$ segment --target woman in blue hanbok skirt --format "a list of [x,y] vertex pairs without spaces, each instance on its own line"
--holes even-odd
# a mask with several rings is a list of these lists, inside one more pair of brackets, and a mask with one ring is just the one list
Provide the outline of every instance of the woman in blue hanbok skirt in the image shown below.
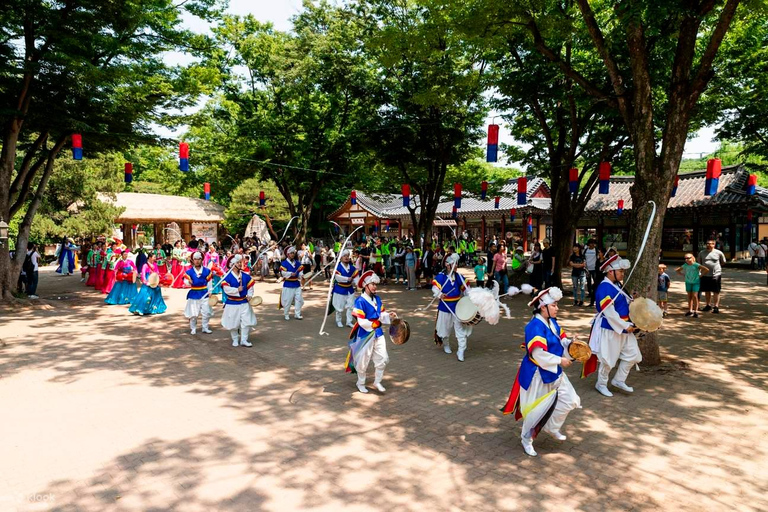
[[[120,259],[115,265],[115,283],[105,300],[105,304],[116,305],[124,305],[131,304],[137,295],[135,280],[138,273],[135,265],[128,257],[128,249],[121,252]],[[118,248],[116,252],[121,251]]]
[[155,261],[155,254],[149,253],[148,259],[141,272],[142,287],[133,300],[129,311],[137,315],[142,315],[161,314],[165,312],[167,307],[163,300],[161,288],[159,286],[159,268]]

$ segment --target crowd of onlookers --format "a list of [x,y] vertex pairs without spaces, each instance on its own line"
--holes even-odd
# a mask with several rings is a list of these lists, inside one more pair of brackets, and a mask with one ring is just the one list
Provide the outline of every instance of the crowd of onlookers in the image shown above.
[[[445,258],[452,253],[460,254],[459,266],[470,267],[474,272],[477,286],[492,287],[494,282],[498,283],[500,294],[506,294],[511,286],[520,287],[526,282],[537,292],[552,285],[557,257],[548,239],[534,242],[527,254],[517,240],[492,237],[485,241],[486,251],[481,251],[479,242],[465,232],[456,238],[440,241],[436,237],[429,243],[419,240],[424,249],[418,246],[411,237],[361,237],[346,247],[350,250],[352,264],[362,271],[370,269],[377,273],[384,283],[403,284],[409,290],[430,286],[434,276],[442,270]],[[726,261],[715,240],[709,240],[705,249],[695,256],[691,253],[685,254],[685,263],[675,270],[684,278],[687,296],[687,316],[698,317],[699,310],[719,314],[722,268]],[[279,281],[279,267],[291,242],[262,241],[254,234],[248,237],[230,236],[221,243],[193,239],[189,245],[205,254],[216,254],[224,270],[233,256],[240,254],[246,259],[245,271],[263,280],[272,275]],[[570,269],[574,306],[594,307],[595,290],[603,278],[599,269],[605,260],[618,252],[614,247],[600,248],[593,238],[584,245],[574,244],[565,266]],[[304,267],[305,283],[309,288],[318,277],[331,280],[333,263],[342,246],[343,236],[337,240],[312,238],[297,247],[297,256]],[[18,291],[37,299],[38,271],[41,257],[35,244],[30,244],[18,280]],[[153,247],[140,243],[131,252],[139,259],[150,252],[159,256],[158,261],[167,261],[168,268],[179,251],[180,240],[175,245],[158,243]],[[657,288],[659,304],[666,316],[668,312],[668,292],[671,282],[666,265],[659,263]],[[768,238],[761,241],[754,240],[749,247],[753,269],[767,269]],[[86,262],[86,254],[92,249],[91,244],[85,243],[80,246],[80,263]],[[699,308],[702,294],[704,306]]]

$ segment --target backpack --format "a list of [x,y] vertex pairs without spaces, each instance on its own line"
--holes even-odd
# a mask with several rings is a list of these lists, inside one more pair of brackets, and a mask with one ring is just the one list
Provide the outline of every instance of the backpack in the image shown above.
[[22,266],[22,270],[26,273],[30,273],[34,271],[34,266],[31,257],[33,253],[31,252],[26,255],[26,256]]

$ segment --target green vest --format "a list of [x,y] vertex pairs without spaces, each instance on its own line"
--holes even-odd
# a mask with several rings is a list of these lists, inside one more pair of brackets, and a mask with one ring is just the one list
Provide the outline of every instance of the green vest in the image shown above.
[[314,254],[314,245],[310,242],[308,245],[308,246],[310,253]]
[[341,247],[341,243],[340,242],[336,242],[334,245],[334,252],[338,254]]
[[388,241],[381,244],[381,251],[382,255],[389,256],[390,254],[390,243],[392,243]]

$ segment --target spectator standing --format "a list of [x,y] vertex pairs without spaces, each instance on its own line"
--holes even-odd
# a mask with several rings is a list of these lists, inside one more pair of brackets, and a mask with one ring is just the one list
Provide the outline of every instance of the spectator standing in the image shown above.
[[757,255],[758,269],[762,270],[766,268],[766,258],[768,255],[768,240],[765,239],[758,244]]
[[497,253],[493,256],[494,266],[494,279],[499,283],[500,289],[500,294],[506,294],[509,286],[509,281],[507,271],[508,258],[505,243],[501,242]]
[[761,269],[758,259],[758,253],[760,248],[760,244],[758,243],[757,239],[753,239],[753,241],[749,244],[748,249],[749,254],[751,259],[750,267],[753,269]]
[[[693,254],[689,253],[685,255],[685,264],[675,270],[679,273],[685,276],[685,285],[688,298],[688,306],[689,310],[685,315],[686,317],[691,316],[698,319],[698,308],[699,304],[698,293],[700,289],[702,278],[702,274],[708,273],[708,268],[695,261]],[[714,251],[714,240],[712,242]]]
[[712,239],[707,241],[707,248],[698,254],[698,263],[707,268],[706,275],[701,278],[701,291],[705,293],[706,306],[701,311],[711,311],[717,315],[719,312],[722,266],[726,262],[724,254],[720,250],[715,248],[716,241]]
[[589,308],[594,306],[595,291],[598,283],[597,279],[598,259],[598,251],[596,247],[596,241],[593,239],[589,239],[587,243],[587,247],[584,251],[587,290],[590,300]]
[[30,299],[36,299],[40,298],[36,294],[38,283],[38,270],[39,258],[40,256],[37,250],[37,245],[33,243],[30,246],[26,254],[26,257],[23,265],[23,269],[26,275],[26,293]]
[[483,257],[480,257],[477,263],[474,267],[474,271],[476,278],[476,286],[480,288],[484,287],[484,284],[486,269],[485,261]]
[[528,261],[528,269],[526,270],[530,275],[530,283],[534,290],[534,295],[543,289],[544,272],[542,268],[543,258],[541,246],[538,242],[535,244]]
[[671,281],[670,277],[666,273],[667,266],[663,264],[659,264],[658,269],[658,282],[657,287],[658,297],[657,302],[663,313],[663,317],[666,317],[668,313],[668,292]]
[[585,278],[586,271],[585,266],[585,259],[581,252],[581,245],[575,244],[572,249],[572,253],[569,260],[569,265],[571,268],[571,274],[574,297],[574,306],[584,306]]
[[544,239],[543,242],[542,261],[543,281],[543,286],[546,288],[550,287],[552,283],[552,278],[555,271],[555,253],[548,239]]
[[494,266],[495,268],[494,258],[496,251],[496,244],[493,242],[491,242],[488,247],[487,258],[487,268],[488,280],[487,287],[492,289],[492,281],[494,277]]
[[416,264],[418,260],[417,256],[414,252],[413,247],[409,245],[406,250],[405,259],[405,266],[407,278],[407,286],[409,291],[416,290]]
[[424,277],[427,285],[430,286],[434,275],[433,271],[434,261],[434,256],[435,254],[431,246],[427,246],[423,256],[421,260],[421,264],[423,269]]

